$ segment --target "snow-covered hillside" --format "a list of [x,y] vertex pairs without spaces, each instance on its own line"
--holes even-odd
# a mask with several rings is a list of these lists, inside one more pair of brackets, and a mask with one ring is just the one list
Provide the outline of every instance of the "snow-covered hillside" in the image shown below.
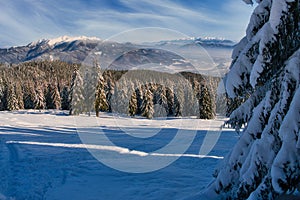
[[[0,112],[0,195],[0,199],[105,199],[185,199],[193,197],[209,183],[214,169],[237,140],[236,134],[229,130],[223,131],[211,152],[207,155],[199,155],[200,145],[203,153],[203,147],[211,142],[207,136],[207,130],[219,130],[219,125],[223,123],[222,119],[213,121],[183,118],[173,118],[148,120],[102,114],[100,118],[84,116],[69,116],[61,111],[39,111],[30,110],[14,112]],[[170,157],[179,158],[175,162],[164,168],[149,173],[134,173],[122,172],[106,166],[90,154],[90,150],[97,151],[100,156],[119,162],[121,167],[125,159],[116,160],[120,157],[128,158],[135,157],[140,161],[139,158],[152,157],[159,163]],[[179,130],[186,130],[187,139],[193,130],[196,134],[191,145],[185,153],[181,156],[174,153],[152,153],[170,142]],[[114,146],[105,145],[103,141],[92,141],[96,144],[82,144],[81,135],[98,134],[103,133],[113,142]],[[141,162],[136,162],[137,168],[143,167]]]

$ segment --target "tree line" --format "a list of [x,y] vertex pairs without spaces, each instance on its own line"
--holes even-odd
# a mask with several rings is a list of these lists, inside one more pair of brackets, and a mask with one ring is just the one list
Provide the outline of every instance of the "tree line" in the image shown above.
[[29,62],[17,64],[4,64],[0,65],[1,74],[0,75],[0,110],[40,109],[61,109],[65,110],[69,109],[69,93],[71,77],[74,69],[79,67],[78,65],[70,64],[58,61],[32,61],[34,62]]
[[59,61],[33,61],[12,65],[4,64],[0,66],[1,73],[0,78],[0,110],[41,109],[56,109],[69,110],[70,115],[95,112],[98,117],[100,112],[110,112],[124,114],[132,116],[142,116],[147,118],[172,116],[176,117],[185,116],[196,116],[202,119],[211,119],[215,117],[217,106],[215,92],[219,79],[189,72],[183,72],[175,74],[146,70],[126,70],[122,71],[112,70],[101,70],[100,66],[96,63],[92,66],[83,66],[79,64],[72,64]]

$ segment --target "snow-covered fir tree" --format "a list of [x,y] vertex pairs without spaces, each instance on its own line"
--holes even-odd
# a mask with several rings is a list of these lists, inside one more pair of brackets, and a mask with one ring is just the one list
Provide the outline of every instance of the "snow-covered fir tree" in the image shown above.
[[184,100],[182,104],[183,106],[182,110],[183,110],[182,114],[184,115],[182,116],[195,116],[199,115],[199,103],[193,88],[191,84],[189,83],[185,83],[184,86],[185,86],[183,89],[184,96]]
[[117,112],[118,108],[117,110],[118,106],[118,102],[119,100],[117,99],[119,91],[118,88],[118,83],[115,84],[115,85],[113,94],[111,98],[109,103],[110,103],[111,112]]
[[57,83],[56,81],[53,86],[53,89],[51,93],[51,99],[52,97],[54,109],[60,109],[61,107],[61,99],[60,94]]
[[175,112],[175,116],[182,116],[184,115],[183,111],[184,107],[184,88],[181,86],[177,86],[175,87],[174,88],[174,92],[176,95],[176,100],[175,98],[176,105]]
[[21,84],[19,81],[17,81],[14,83],[16,98],[17,98],[18,106],[18,110],[20,109],[24,109],[24,105],[23,96],[24,96]]
[[100,110],[101,111],[105,111],[104,112],[109,110],[109,105],[106,98],[105,87],[106,89],[106,83],[102,75],[99,75],[98,79],[99,77],[98,83],[96,88],[95,99],[95,109],[96,115],[98,118]]
[[168,108],[168,103],[166,93],[166,89],[167,88],[163,87],[161,89],[160,95],[160,99],[159,103],[162,107],[162,109],[163,107],[166,113]]
[[0,77],[0,111],[5,110],[5,103],[4,105],[5,97],[5,93],[6,93],[5,91],[6,89],[4,81],[2,77]]
[[168,112],[167,110],[168,116],[173,116],[174,114],[174,103],[175,99],[173,91],[173,88],[171,88],[167,87],[166,89],[166,93],[168,108]]
[[211,105],[211,113],[213,116],[214,117],[210,119],[216,118],[215,117],[217,108],[217,104],[218,92],[218,88],[220,84],[221,79],[218,79],[218,77],[215,77],[207,76],[203,79],[205,80],[203,86],[206,87],[211,101],[210,107]]
[[137,98],[135,90],[131,96],[129,103],[129,107],[128,110],[129,108],[128,112],[130,116],[135,116],[137,112],[138,105],[137,104]]
[[204,85],[203,84],[200,88],[199,101],[199,118],[202,119],[213,119],[215,116],[215,114],[213,106],[213,98],[210,93],[208,87]]
[[46,101],[43,89],[43,85],[41,84],[40,84],[36,86],[35,90],[34,105],[34,109],[45,109],[46,107]]
[[[275,199],[284,194],[292,194],[300,188],[300,141],[299,137],[300,127],[300,49],[300,42],[299,19],[300,7],[299,0],[258,0],[258,4],[253,13],[244,38],[237,45],[232,55],[233,61],[225,80],[227,94],[232,98],[244,99],[242,104],[231,113],[228,123],[238,130],[245,126],[237,143],[224,161],[222,166],[215,173],[216,178],[208,187],[203,195],[210,199]],[[253,0],[248,0],[249,4]]]
[[82,74],[83,82],[83,90],[84,102],[83,106],[82,111],[88,113],[88,115],[91,115],[91,112],[95,110],[96,93],[98,89],[99,79],[103,78],[101,73],[101,69],[99,64],[95,60],[95,63],[91,66],[81,66],[80,71],[81,76]]
[[8,84],[7,93],[7,109],[11,111],[16,110],[20,109],[19,108],[19,104],[16,92],[16,89],[13,83],[9,83],[11,84]]
[[64,86],[61,92],[61,109],[63,110],[67,110],[71,109],[68,107],[70,107],[69,103],[70,105],[69,98],[69,90],[68,86]]
[[106,98],[109,105],[109,107],[108,111],[111,112],[112,110],[111,105],[110,101],[111,103],[111,99],[114,94],[114,92],[115,84],[113,80],[112,73],[109,71],[107,72],[105,77],[106,77],[107,86],[106,91]]
[[54,66],[52,65],[50,65],[49,68],[50,68],[49,80],[47,86],[46,90],[45,88],[46,94],[45,92],[46,104],[46,108],[49,109],[60,109],[61,105],[61,99],[58,86],[57,79],[56,75],[55,74]]
[[49,83],[47,88],[46,99],[46,105],[47,109],[60,109],[61,107],[61,99],[57,84],[57,82],[56,81],[52,81],[52,83]]
[[32,109],[34,108],[35,96],[36,96],[35,93],[34,83],[30,81],[26,81],[26,82],[23,86],[24,94],[23,98],[24,104],[24,108],[27,109]]
[[[226,116],[227,108],[227,98],[228,100],[226,93],[222,92],[224,91],[219,91],[219,92],[216,97],[215,101],[216,107],[216,113],[217,113],[223,116]],[[220,84],[222,84],[221,82]]]
[[174,106],[173,111],[174,109],[174,115],[175,117],[179,117],[182,116],[181,102],[179,101],[175,92],[174,93]]
[[71,85],[70,94],[70,109],[69,111],[70,115],[79,115],[81,112],[82,114],[84,104],[83,87],[83,80],[80,73],[78,69],[75,69],[73,73]]
[[146,86],[145,89],[142,107],[143,113],[142,111],[142,116],[143,116],[149,119],[153,118],[154,110],[153,98],[153,94],[150,89],[149,86]]
[[113,112],[124,114],[128,114],[128,110],[129,104],[130,99],[133,92],[133,90],[131,90],[131,81],[124,78],[122,78],[115,84],[114,91],[114,95],[111,97],[112,111]]
[[144,96],[143,91],[141,84],[137,84],[137,86],[135,90],[137,98],[137,110],[136,114],[140,114],[138,115],[142,114],[142,108],[143,100]]
[[168,106],[168,104],[166,94],[166,90],[165,86],[161,86],[157,89],[159,90],[156,92],[158,94],[158,98],[157,101],[160,106],[161,110],[161,114],[157,116],[165,117],[163,116],[167,116]]

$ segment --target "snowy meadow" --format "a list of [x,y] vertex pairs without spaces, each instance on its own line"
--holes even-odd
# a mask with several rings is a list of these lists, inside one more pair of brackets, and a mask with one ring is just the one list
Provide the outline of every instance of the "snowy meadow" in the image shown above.
[[[0,112],[1,153],[0,158],[0,199],[67,199],[186,199],[193,198],[209,184],[215,169],[236,142],[238,138],[236,133],[229,129],[219,130],[224,119],[219,117],[215,120],[204,120],[192,118],[157,118],[150,120],[143,118],[135,118],[105,113],[101,113],[99,118],[84,115],[70,116],[63,111],[53,110],[42,111],[34,110],[22,110],[18,111],[6,111]],[[176,152],[176,148],[182,146],[185,140],[164,152],[158,151],[175,139],[180,134],[185,134],[185,138],[191,138],[190,144],[185,152]],[[95,139],[87,144],[84,135]],[[110,145],[102,138],[98,135],[105,135],[111,143]],[[171,158],[171,163],[161,167],[161,163],[169,162]],[[152,159],[145,165],[147,157]],[[201,152],[209,154],[201,156]]]

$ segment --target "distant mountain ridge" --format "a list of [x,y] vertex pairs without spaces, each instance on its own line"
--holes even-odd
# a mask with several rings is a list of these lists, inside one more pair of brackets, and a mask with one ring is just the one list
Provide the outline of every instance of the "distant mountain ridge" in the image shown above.
[[[191,71],[191,65],[182,59],[181,52],[194,52],[198,50],[200,46],[205,48],[216,64],[216,66],[220,66],[224,72],[228,69],[230,60],[230,55],[235,43],[229,40],[213,38],[186,38],[175,40],[162,41],[149,43],[135,44],[129,42],[125,43],[120,43],[112,41],[108,41],[93,37],[80,36],[78,37],[63,36],[53,39],[43,39],[27,44],[29,45],[14,47],[0,49],[0,63],[17,63],[35,60],[58,60],[71,63],[82,63],[86,58],[92,54],[101,58],[101,60],[106,66],[110,65],[112,61],[122,56],[124,63],[119,63],[126,67],[127,66],[132,66],[132,63],[143,64],[155,63],[168,66],[177,71]],[[144,54],[135,56],[127,52],[135,51],[139,49],[143,49]],[[124,58],[124,55],[130,55],[130,59]],[[158,49],[157,51],[147,50],[148,49]],[[175,57],[173,52],[179,56]],[[167,50],[171,53],[166,53]]]
[[161,45],[174,44],[181,45],[198,44],[204,47],[215,47],[228,48],[232,48],[234,47],[236,43],[230,40],[225,39],[221,38],[209,37],[202,38],[198,37],[193,37],[189,38],[185,38],[174,40],[161,41],[156,43],[156,44]]

